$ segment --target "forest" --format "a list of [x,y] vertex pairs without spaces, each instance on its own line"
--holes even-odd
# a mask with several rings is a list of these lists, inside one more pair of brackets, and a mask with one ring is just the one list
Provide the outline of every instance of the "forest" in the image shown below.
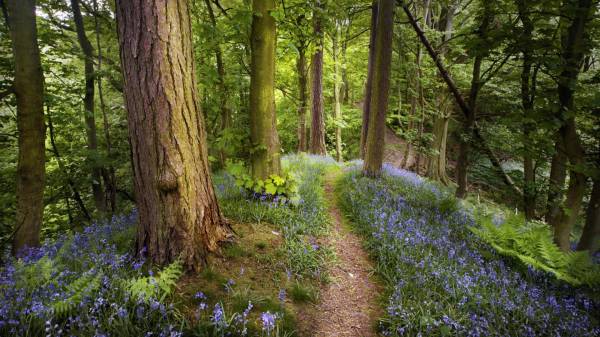
[[600,337],[600,0],[0,0],[0,336],[196,336],[341,337],[402,336],[547,336]]

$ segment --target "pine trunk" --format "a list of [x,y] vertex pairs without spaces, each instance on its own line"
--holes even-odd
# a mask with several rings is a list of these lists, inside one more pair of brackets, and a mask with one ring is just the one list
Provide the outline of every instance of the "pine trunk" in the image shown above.
[[7,6],[15,69],[14,78],[14,89],[17,105],[18,155],[16,187],[16,219],[12,250],[14,254],[24,247],[38,246],[40,241],[40,230],[43,219],[43,198],[45,182],[45,128],[43,108],[44,96],[44,81],[37,38],[37,31],[34,0],[7,0]]
[[251,77],[250,100],[250,120],[252,148],[251,153],[252,174],[255,179],[266,179],[270,174],[280,174],[280,148],[276,125],[274,88],[275,68],[276,28],[275,20],[269,12],[275,9],[275,0],[253,0],[253,6],[254,15],[252,21],[251,46]]
[[374,49],[372,89],[370,103],[369,101],[370,109],[367,136],[365,159],[363,170],[366,175],[371,176],[377,176],[380,174],[383,162],[383,155],[385,143],[386,113],[389,95],[391,65],[394,9],[395,0],[380,0],[378,8]]
[[184,0],[148,0],[141,3],[124,0],[117,0],[116,11],[122,64],[125,82],[124,86],[133,164],[134,181],[139,217],[137,240],[137,252],[146,250],[149,259],[154,263],[162,265],[181,259],[187,270],[198,271],[205,264],[207,253],[217,251],[220,242],[227,238],[230,230],[221,214],[213,188],[209,169],[204,118],[199,106],[196,83],[188,2]]
[[[323,87],[322,83],[323,79],[323,37],[321,13],[317,10],[313,14],[314,20],[314,32],[316,39],[316,50],[312,57],[312,67],[311,110],[311,126],[310,149],[311,154],[326,155],[325,136],[325,126],[323,106]],[[322,8],[320,0],[316,0],[316,7]]]

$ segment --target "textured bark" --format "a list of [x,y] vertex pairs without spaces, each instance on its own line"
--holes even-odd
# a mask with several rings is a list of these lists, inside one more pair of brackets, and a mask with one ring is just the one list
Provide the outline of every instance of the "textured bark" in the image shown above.
[[12,250],[14,254],[26,246],[31,247],[39,245],[40,230],[43,218],[43,195],[45,183],[45,129],[43,109],[44,93],[44,81],[37,38],[37,32],[34,0],[6,0],[11,36],[15,70],[14,77],[14,92],[16,96],[17,110],[18,145],[18,155],[16,185],[16,219]]
[[[326,155],[325,138],[325,126],[323,106],[323,41],[322,20],[320,11],[315,10],[313,17],[313,28],[316,39],[316,50],[312,57],[311,66],[311,77],[312,81],[311,94],[311,126],[310,149],[311,154]],[[316,0],[315,6],[322,8],[321,0]]]
[[342,111],[341,107],[342,95],[342,90],[340,74],[339,46],[339,42],[341,34],[341,28],[339,23],[336,23],[335,32],[332,38],[332,51],[334,67],[334,118],[336,123],[335,134],[336,144],[335,142],[336,150],[336,160],[342,162],[342,129],[340,125],[342,121]]
[[266,179],[270,174],[280,174],[280,148],[276,125],[274,89],[275,67],[276,27],[275,19],[268,13],[276,8],[274,0],[253,0],[253,12],[251,42],[251,78],[250,101],[250,122],[252,147],[251,160],[253,177],[257,179]]
[[299,53],[296,64],[298,76],[298,95],[299,99],[298,108],[298,116],[299,120],[298,125],[298,152],[306,152],[308,149],[308,141],[306,123],[306,119],[308,107],[308,77],[306,59],[306,48],[302,45],[297,47]]
[[367,176],[376,176],[380,174],[383,160],[383,154],[385,143],[385,118],[388,104],[390,81],[393,29],[394,6],[395,0],[380,0],[378,8],[373,68],[372,91],[370,105],[369,121],[368,126],[365,159],[363,170]]
[[101,180],[102,178],[102,168],[97,161],[95,154],[98,150],[97,129],[95,119],[94,103],[95,89],[94,79],[95,75],[93,60],[94,58],[94,53],[92,45],[86,35],[82,16],[79,4],[79,0],[71,0],[71,6],[73,13],[77,37],[84,56],[85,91],[84,100],[84,107],[86,130],[88,151],[90,152],[90,157],[88,157],[88,164],[91,168],[91,179],[92,191],[96,208],[99,212],[103,213],[106,211],[105,196]]
[[591,255],[600,248],[600,179],[597,177],[593,182],[593,186],[586,214],[586,220],[580,240],[577,246],[578,251],[588,250]]
[[371,11],[370,32],[369,49],[368,66],[363,107],[360,150],[360,158],[365,159],[367,137],[367,133],[369,125],[370,115],[370,105],[372,89],[375,54],[376,29],[378,10],[378,0],[374,0],[372,4]]
[[195,75],[189,8],[186,0],[148,0],[141,2],[118,0],[116,4],[117,21],[122,64],[125,82],[125,94],[133,162],[134,182],[140,223],[137,234],[137,252],[146,249],[148,257],[153,263],[166,264],[180,258],[187,270],[198,271],[205,262],[207,254],[217,250],[220,243],[231,233],[219,209],[210,176],[207,154],[206,134],[203,115],[200,110]]
[[533,24],[529,16],[527,0],[517,0],[517,6],[523,29],[520,41],[521,52],[523,56],[521,79],[521,103],[523,110],[523,162],[524,164],[523,207],[526,219],[530,220],[535,217],[536,195],[535,180],[534,163],[531,146],[532,144],[531,135],[534,125],[530,120],[532,117],[534,105],[532,87],[531,89],[532,73],[532,63],[533,63],[531,46],[532,44]]
[[[581,205],[581,199],[584,195],[586,178],[582,172],[585,154],[576,130],[574,107],[574,94],[582,62],[586,52],[586,42],[588,37],[587,26],[596,9],[591,0],[574,0],[565,2],[565,13],[573,9],[570,22],[563,34],[561,57],[562,68],[559,76],[557,89],[559,104],[556,116],[561,123],[556,139],[555,152],[552,160],[548,201],[547,221],[554,227],[554,240],[562,250],[568,250],[570,230]],[[570,178],[566,203],[563,206],[564,182],[566,175],[567,159],[570,165]]]

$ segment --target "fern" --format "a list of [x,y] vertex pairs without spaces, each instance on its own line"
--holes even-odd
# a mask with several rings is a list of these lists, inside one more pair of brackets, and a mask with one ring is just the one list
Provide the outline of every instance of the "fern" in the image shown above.
[[71,313],[83,299],[86,296],[94,293],[100,286],[100,282],[102,274],[84,274],[83,276],[76,279],[67,286],[67,291],[71,294],[68,298],[52,303],[51,306],[54,314],[59,317],[63,317]]
[[172,291],[183,272],[182,262],[178,260],[169,265],[159,272],[157,276],[149,276],[136,278],[125,281],[126,283],[126,288],[130,293],[134,297],[147,300],[151,298],[156,298],[162,301],[167,296],[172,293]]
[[501,254],[515,258],[536,269],[553,274],[556,278],[576,286],[584,285],[595,286],[600,285],[600,266],[593,264],[587,253],[583,252],[562,252],[553,242],[551,232],[546,225],[540,226],[525,224],[522,218],[515,216],[511,216],[500,227],[494,224],[490,216],[479,216],[479,227],[469,227],[472,232]]

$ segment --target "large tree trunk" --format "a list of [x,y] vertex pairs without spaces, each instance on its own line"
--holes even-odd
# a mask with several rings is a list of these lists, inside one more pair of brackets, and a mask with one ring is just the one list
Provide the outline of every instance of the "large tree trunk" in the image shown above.
[[382,166],[385,141],[386,113],[388,104],[390,80],[392,48],[394,8],[395,0],[380,0],[377,15],[374,51],[372,87],[372,92],[369,104],[370,108],[367,136],[365,159],[363,170],[367,176],[376,176],[380,174]]
[[360,145],[360,158],[365,159],[368,126],[370,118],[370,106],[372,90],[373,76],[375,57],[375,43],[377,30],[376,30],[378,10],[378,0],[374,0],[372,4],[371,10],[370,33],[369,47],[368,66],[363,106],[362,123]]
[[308,107],[308,78],[306,60],[306,49],[303,43],[297,47],[299,53],[296,64],[298,76],[298,93],[299,97],[298,110],[298,116],[299,120],[298,125],[298,152],[306,152],[308,149],[308,141],[306,123],[306,118]]
[[95,85],[95,74],[93,61],[94,57],[93,47],[86,35],[84,24],[79,4],[79,0],[71,0],[71,4],[77,35],[78,41],[83,52],[84,56],[85,88],[84,103],[87,143],[89,153],[88,162],[91,168],[92,191],[96,208],[100,213],[106,212],[105,197],[101,181],[102,171],[95,154],[98,150],[97,130],[96,125],[94,107]]
[[209,169],[204,118],[199,106],[196,83],[188,2],[184,0],[148,0],[141,3],[124,0],[117,0],[116,8],[119,39],[125,84],[125,94],[133,162],[134,182],[140,222],[137,235],[137,252],[146,249],[148,257],[153,263],[164,264],[180,259],[187,270],[198,271],[205,262],[207,254],[217,250],[220,242],[228,237],[229,229],[221,214],[213,188]]
[[253,0],[253,12],[251,42],[252,55],[251,60],[250,118],[252,149],[252,176],[257,179],[266,179],[270,174],[280,174],[280,148],[276,125],[274,89],[276,34],[276,22],[269,12],[275,9],[275,0]]
[[[311,109],[311,125],[310,152],[313,154],[326,155],[325,136],[325,126],[323,106],[323,88],[322,84],[323,78],[323,43],[322,14],[320,10],[315,10],[313,15],[314,25],[314,32],[316,39],[316,50],[312,57],[312,68]],[[321,0],[316,0],[315,6],[322,8]]]
[[[562,123],[558,131],[556,139],[555,153],[552,160],[550,179],[547,220],[554,227],[554,241],[565,251],[570,249],[569,240],[570,230],[581,205],[581,199],[585,191],[586,178],[582,172],[582,168],[585,164],[584,159],[584,151],[577,133],[574,112],[574,92],[583,59],[586,53],[587,28],[588,22],[596,9],[591,0],[575,0],[564,2],[564,12],[572,14],[570,23],[563,35],[561,56],[562,68],[558,81],[558,91],[559,105],[556,118]],[[567,159],[572,167],[566,203],[562,206],[567,165]]]
[[14,78],[14,92],[16,96],[17,104],[18,154],[16,192],[16,219],[12,250],[14,254],[24,247],[38,246],[40,241],[40,230],[43,218],[43,195],[45,183],[45,129],[43,109],[44,95],[44,81],[37,38],[37,32],[34,0],[7,0],[7,6],[15,69]]
[[586,215],[586,220],[580,240],[577,246],[578,251],[588,250],[591,255],[600,248],[600,177],[596,177],[593,181],[593,187]]
[[341,35],[341,29],[340,24],[336,21],[335,32],[332,38],[332,51],[334,67],[334,118],[336,126],[335,130],[336,146],[336,160],[342,162],[342,127],[341,129],[342,115],[341,105],[342,97],[342,89],[340,81],[339,48],[339,42]]

